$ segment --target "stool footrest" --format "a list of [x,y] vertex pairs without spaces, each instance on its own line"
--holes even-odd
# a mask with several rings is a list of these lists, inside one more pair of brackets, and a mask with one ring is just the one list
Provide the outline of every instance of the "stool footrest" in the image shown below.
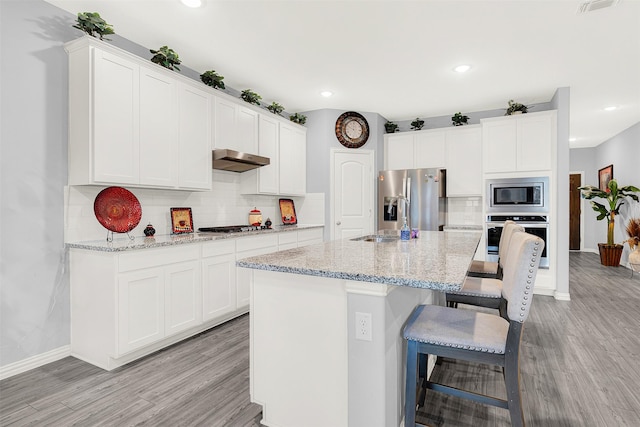
[[485,395],[480,394],[433,382],[427,380],[426,384],[426,388],[444,393],[478,402],[484,404],[495,406],[506,409],[508,409],[508,403],[506,400],[500,399]]

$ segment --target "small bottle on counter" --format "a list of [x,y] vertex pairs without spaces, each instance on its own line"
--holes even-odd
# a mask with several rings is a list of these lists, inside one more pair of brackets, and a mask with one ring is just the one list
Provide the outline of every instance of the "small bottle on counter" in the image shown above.
[[410,240],[411,236],[411,231],[406,221],[406,218],[404,218],[403,226],[401,228],[400,236],[401,240],[406,241]]

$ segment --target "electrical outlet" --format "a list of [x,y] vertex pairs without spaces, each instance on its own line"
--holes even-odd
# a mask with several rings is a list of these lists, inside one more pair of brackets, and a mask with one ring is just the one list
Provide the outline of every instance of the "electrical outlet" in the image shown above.
[[372,341],[372,317],[371,313],[355,312],[355,324],[356,330],[355,336],[357,340]]

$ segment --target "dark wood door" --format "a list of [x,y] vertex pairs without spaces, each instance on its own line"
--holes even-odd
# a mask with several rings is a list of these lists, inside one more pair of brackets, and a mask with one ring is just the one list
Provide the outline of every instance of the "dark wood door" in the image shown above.
[[581,185],[581,174],[570,174],[570,184],[569,193],[570,209],[569,250],[580,250],[580,225],[581,203],[580,191],[578,189]]

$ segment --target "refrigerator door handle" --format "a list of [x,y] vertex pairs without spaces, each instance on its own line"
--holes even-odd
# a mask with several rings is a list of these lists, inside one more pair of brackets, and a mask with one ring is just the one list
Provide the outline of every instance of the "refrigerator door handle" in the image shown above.
[[409,204],[410,204],[411,192],[411,179],[409,176],[407,179],[406,190],[406,194],[404,195],[406,199],[406,203]]

